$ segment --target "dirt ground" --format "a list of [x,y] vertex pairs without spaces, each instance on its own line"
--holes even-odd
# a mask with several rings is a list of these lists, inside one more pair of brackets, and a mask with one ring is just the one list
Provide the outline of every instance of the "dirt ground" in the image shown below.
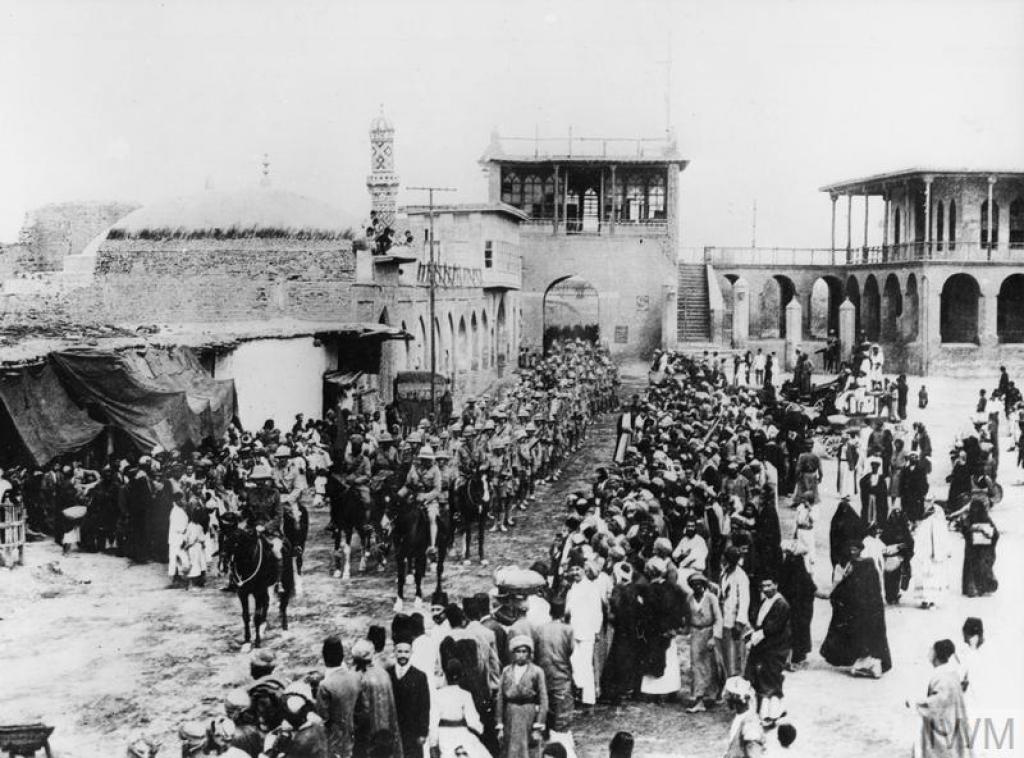
[[[39,720],[57,726],[51,742],[55,755],[64,758],[120,756],[130,734],[154,735],[164,743],[163,755],[177,753],[176,725],[215,712],[226,690],[247,682],[247,656],[240,651],[241,623],[235,596],[218,591],[224,582],[216,577],[205,590],[169,590],[164,566],[129,567],[123,559],[82,553],[63,557],[53,543],[32,543],[26,551],[26,567],[0,572],[0,724]],[[1000,473],[1007,497],[993,514],[1002,533],[996,570],[1002,584],[996,596],[969,600],[958,595],[958,582],[944,606],[925,612],[905,603],[887,614],[894,669],[879,681],[855,679],[826,665],[814,651],[806,668],[787,676],[787,708],[800,737],[789,752],[774,744],[770,755],[850,757],[907,754],[919,723],[903,701],[923,696],[929,670],[925,654],[932,641],[945,636],[959,642],[959,629],[966,615],[982,616],[986,624],[985,667],[992,673],[978,678],[987,702],[999,703],[1000,712],[1024,713],[1017,684],[1024,662],[1017,640],[1024,628],[1020,602],[1024,513],[1014,454],[1004,454]],[[331,632],[349,640],[363,635],[370,622],[387,622],[392,615],[393,573],[356,575],[347,583],[332,578],[325,512],[314,512],[303,593],[290,608],[291,632],[282,633],[273,614],[265,645],[278,654],[285,677],[317,669],[320,641]],[[679,705],[630,704],[617,709],[601,706],[578,718],[574,729],[581,757],[606,755],[608,739],[621,728],[635,733],[637,756],[721,756],[730,718],[724,711],[688,716]],[[490,567],[451,565],[445,587],[453,597],[489,588],[494,567],[514,563],[526,565],[544,554],[561,517],[565,493],[577,488],[610,454],[614,420],[608,416],[592,432],[590,440],[556,484],[544,488],[536,505],[519,516],[519,524],[509,535],[488,535]],[[953,436],[968,420],[979,384],[929,378],[932,406],[911,416],[928,424],[936,451],[932,490],[943,496],[949,466],[945,455]],[[833,463],[827,462],[823,517],[818,526],[818,588],[828,590],[827,525],[835,506]],[[824,636],[830,613],[827,599],[816,601],[813,635],[816,647]],[[643,384],[642,366],[624,368],[627,386]],[[791,510],[781,507],[784,537],[791,528]],[[961,548],[958,539],[952,574],[958,578]]]

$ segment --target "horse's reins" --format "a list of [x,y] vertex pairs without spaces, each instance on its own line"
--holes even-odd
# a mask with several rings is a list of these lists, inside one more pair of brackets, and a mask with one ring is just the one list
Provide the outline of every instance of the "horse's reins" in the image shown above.
[[263,541],[261,538],[257,538],[259,556],[256,567],[251,575],[244,580],[239,580],[240,578],[236,570],[236,561],[232,559],[231,570],[236,584],[241,587],[248,583],[258,575],[262,567],[263,557]]

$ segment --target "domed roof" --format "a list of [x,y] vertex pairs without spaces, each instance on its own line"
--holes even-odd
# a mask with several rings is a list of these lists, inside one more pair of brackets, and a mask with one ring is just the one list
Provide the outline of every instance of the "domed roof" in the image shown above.
[[133,237],[156,232],[171,236],[209,232],[231,236],[300,236],[308,234],[330,236],[342,233],[351,225],[341,211],[319,201],[287,191],[262,186],[228,191],[209,190],[196,194],[153,203],[132,212],[114,224],[107,237]]

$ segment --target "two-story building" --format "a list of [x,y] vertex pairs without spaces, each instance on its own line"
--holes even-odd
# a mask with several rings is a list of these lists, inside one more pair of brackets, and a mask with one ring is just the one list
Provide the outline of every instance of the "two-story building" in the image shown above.
[[519,226],[522,261],[522,343],[539,347],[545,339],[560,335],[596,336],[616,353],[643,354],[665,342],[675,343],[675,313],[679,175],[686,165],[673,139],[624,139],[569,137],[565,139],[512,138],[495,135],[480,161],[488,174],[489,202],[511,206],[525,214]]

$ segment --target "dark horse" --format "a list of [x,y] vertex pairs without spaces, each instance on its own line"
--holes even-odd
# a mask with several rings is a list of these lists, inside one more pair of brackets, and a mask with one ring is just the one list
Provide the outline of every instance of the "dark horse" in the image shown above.
[[[411,568],[413,572],[417,602],[422,600],[422,583],[427,569],[427,556],[430,545],[430,531],[429,520],[425,507],[420,506],[413,496],[397,499],[392,522],[392,534],[397,573],[397,593],[395,608],[400,611],[404,601],[404,593],[407,571]],[[451,530],[449,513],[441,512],[437,518],[436,565],[436,593],[441,591],[445,558],[449,547]]]
[[[262,643],[262,632],[267,620],[270,600],[270,590],[277,582],[279,559],[275,556],[268,539],[250,529],[241,526],[234,529],[224,537],[225,549],[228,556],[229,575],[241,604],[244,627],[243,644],[252,642],[250,622],[249,597],[254,598],[254,647],[260,647]],[[282,548],[281,591],[279,595],[280,622],[282,630],[288,630],[287,608],[288,603],[295,590],[294,550],[286,539]]]
[[464,530],[465,549],[463,555],[465,565],[469,565],[472,547],[472,534],[474,523],[477,529],[478,557],[482,564],[485,560],[484,552],[487,516],[489,503],[484,501],[488,498],[488,490],[485,477],[481,474],[477,474],[457,488],[454,493],[460,527]]
[[330,529],[334,536],[335,577],[349,580],[351,569],[351,544],[353,535],[358,533],[362,547],[359,568],[362,573],[365,569],[374,530],[370,524],[370,506],[365,498],[367,487],[346,482],[338,468],[327,479],[326,494],[330,510]]

